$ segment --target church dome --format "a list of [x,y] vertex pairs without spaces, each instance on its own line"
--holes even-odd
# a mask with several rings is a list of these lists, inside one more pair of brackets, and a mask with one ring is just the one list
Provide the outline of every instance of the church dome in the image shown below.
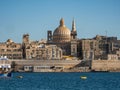
[[64,22],[63,17],[60,21],[60,26],[56,28],[53,34],[53,42],[69,42],[70,40],[70,35],[71,33],[69,29],[64,25]]

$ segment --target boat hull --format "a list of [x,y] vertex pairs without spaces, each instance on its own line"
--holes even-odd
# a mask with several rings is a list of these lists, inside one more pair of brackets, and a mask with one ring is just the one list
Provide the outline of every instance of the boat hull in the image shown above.
[[0,73],[0,77],[12,77],[12,73],[10,72],[8,73]]

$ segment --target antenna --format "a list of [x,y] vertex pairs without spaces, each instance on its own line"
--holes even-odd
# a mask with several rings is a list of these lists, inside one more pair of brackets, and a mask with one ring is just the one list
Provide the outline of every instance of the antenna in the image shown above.
[[107,30],[105,31],[106,33],[106,44],[107,42]]
[[106,32],[106,42],[105,40],[106,47],[106,55],[108,52],[108,46],[107,35],[107,29]]

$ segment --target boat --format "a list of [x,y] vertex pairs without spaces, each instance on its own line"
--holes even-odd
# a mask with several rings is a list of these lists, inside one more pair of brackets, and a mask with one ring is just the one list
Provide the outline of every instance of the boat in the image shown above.
[[86,76],[82,76],[79,78],[83,79],[87,79],[87,77]]
[[8,73],[0,73],[0,78],[5,77],[12,77],[12,73],[10,72]]
[[12,71],[11,73],[12,68],[11,70],[11,65],[8,59],[9,58],[3,57],[1,58],[0,59],[0,78],[7,77],[12,77]]

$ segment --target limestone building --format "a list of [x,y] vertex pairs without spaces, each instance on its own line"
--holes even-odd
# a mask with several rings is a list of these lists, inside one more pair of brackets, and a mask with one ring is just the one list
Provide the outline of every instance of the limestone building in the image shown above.
[[82,39],[78,41],[79,43],[78,47],[79,46],[78,50],[80,51],[79,56],[82,58],[80,59],[90,60],[94,59],[94,52],[97,46],[96,45],[96,40],[90,39]]
[[50,59],[54,60],[57,60],[62,59],[62,49],[58,47],[55,45],[47,45],[45,40],[37,41],[30,41],[29,36],[29,34],[24,34],[23,37],[23,41],[22,45],[23,49],[23,55],[25,59],[32,60],[30,59],[35,60],[52,60]]
[[16,43],[14,42],[10,39],[9,38],[6,42],[0,43],[0,56],[2,57],[6,57],[10,59],[22,59],[23,57],[22,53],[23,53],[22,49],[22,45],[20,43]]
[[97,59],[102,60],[106,60],[110,58],[110,55],[117,55],[119,60],[120,58],[120,41],[116,39],[118,38],[116,37],[111,37],[96,35],[97,36],[91,39],[82,39],[78,41],[79,43],[79,47],[78,51],[80,51],[80,54],[79,54],[82,59],[87,59],[91,60],[89,59],[94,60],[92,59],[99,60]]
[[70,29],[68,29],[65,25],[63,17],[60,21],[60,25],[55,29],[53,33],[51,33],[53,32],[49,30],[48,32],[47,43],[50,44],[56,45],[62,49],[63,51],[63,55],[68,55],[77,56],[77,33],[75,25],[75,21],[73,20],[72,24],[72,28],[71,32]]

